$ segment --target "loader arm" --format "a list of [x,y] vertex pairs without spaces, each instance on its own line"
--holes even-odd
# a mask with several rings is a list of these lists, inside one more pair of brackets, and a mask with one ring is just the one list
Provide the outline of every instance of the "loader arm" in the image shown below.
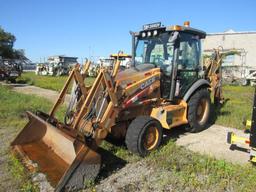
[[[103,123],[105,118],[109,116],[105,113],[111,114],[114,107],[117,107],[117,103],[118,104],[116,95],[114,91],[114,84],[113,77],[109,76],[111,75],[103,69],[102,68],[89,92],[84,103],[83,104],[73,126],[73,129],[80,129],[80,131],[85,132],[90,135],[93,135],[96,129],[101,125],[100,130],[103,126],[105,128],[110,127],[112,123],[108,124],[107,126]],[[82,126],[89,120],[91,120],[92,124],[92,126]],[[93,114],[91,113],[93,110]],[[96,136],[93,137],[96,138]]]
[[74,80],[75,80],[80,88],[84,97],[86,97],[88,90],[85,85],[84,82],[86,75],[86,74],[88,71],[89,67],[91,63],[92,62],[88,60],[85,65],[82,71],[80,73],[79,67],[78,65],[74,67],[75,68],[71,71],[69,76],[65,83],[65,84],[62,89],[56,102],[50,112],[50,117],[54,117],[55,113],[61,104],[63,104],[65,97],[65,96],[67,93],[69,86],[74,78]]

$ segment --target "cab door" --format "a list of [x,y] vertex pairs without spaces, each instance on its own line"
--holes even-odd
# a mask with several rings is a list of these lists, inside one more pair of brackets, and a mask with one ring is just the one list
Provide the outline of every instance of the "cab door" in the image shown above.
[[179,54],[178,61],[177,82],[176,91],[175,95],[178,96],[183,96],[186,92],[193,84],[194,82],[198,80],[199,76],[199,72],[201,68],[201,41],[198,35],[196,35],[185,33],[180,33],[180,39]]

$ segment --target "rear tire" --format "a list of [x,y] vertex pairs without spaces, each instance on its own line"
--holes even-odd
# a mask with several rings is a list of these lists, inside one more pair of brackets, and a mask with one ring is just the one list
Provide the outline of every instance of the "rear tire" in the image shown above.
[[188,126],[187,130],[193,133],[199,132],[207,128],[208,123],[210,115],[210,111],[211,103],[209,91],[207,89],[203,88],[204,89],[197,90],[191,97],[188,103],[188,118],[189,128]]
[[140,116],[133,120],[129,126],[126,135],[125,142],[127,146],[128,150],[143,157],[150,153],[152,151],[158,148],[161,143],[162,139],[162,133],[163,135],[162,127],[159,121],[149,116]]

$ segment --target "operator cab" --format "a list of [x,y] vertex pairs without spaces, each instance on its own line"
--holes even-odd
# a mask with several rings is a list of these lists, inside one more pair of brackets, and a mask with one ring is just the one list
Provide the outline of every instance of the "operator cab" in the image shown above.
[[178,25],[167,27],[161,26],[161,23],[156,23],[144,25],[142,31],[133,34],[133,59],[134,67],[140,70],[159,67],[162,71],[161,84],[161,89],[162,97],[166,98],[170,98],[172,85],[172,81],[176,82],[174,87],[175,91],[174,96],[181,96],[198,78],[199,72],[201,69],[201,39],[205,38],[206,34],[205,32],[195,29],[189,27],[189,22],[185,22],[184,26],[178,26]]

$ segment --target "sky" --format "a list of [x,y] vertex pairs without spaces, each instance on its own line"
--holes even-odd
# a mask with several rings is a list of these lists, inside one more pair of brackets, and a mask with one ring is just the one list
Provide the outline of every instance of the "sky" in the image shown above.
[[182,25],[184,21],[189,20],[192,27],[206,31],[208,33],[219,32],[223,32],[230,29],[237,31],[256,31],[256,0],[245,0],[241,1],[233,0],[216,0],[212,1],[202,0],[140,0],[119,1],[115,0],[0,0],[0,26],[16,36],[15,48],[20,49],[25,49],[26,56],[33,62],[38,62],[46,60],[48,56],[55,55],[77,56],[80,63],[85,58],[102,56],[106,57],[121,50],[127,53],[131,53],[131,37],[128,31],[138,31],[142,29],[143,24],[151,23],[160,21],[166,26],[178,24]]

